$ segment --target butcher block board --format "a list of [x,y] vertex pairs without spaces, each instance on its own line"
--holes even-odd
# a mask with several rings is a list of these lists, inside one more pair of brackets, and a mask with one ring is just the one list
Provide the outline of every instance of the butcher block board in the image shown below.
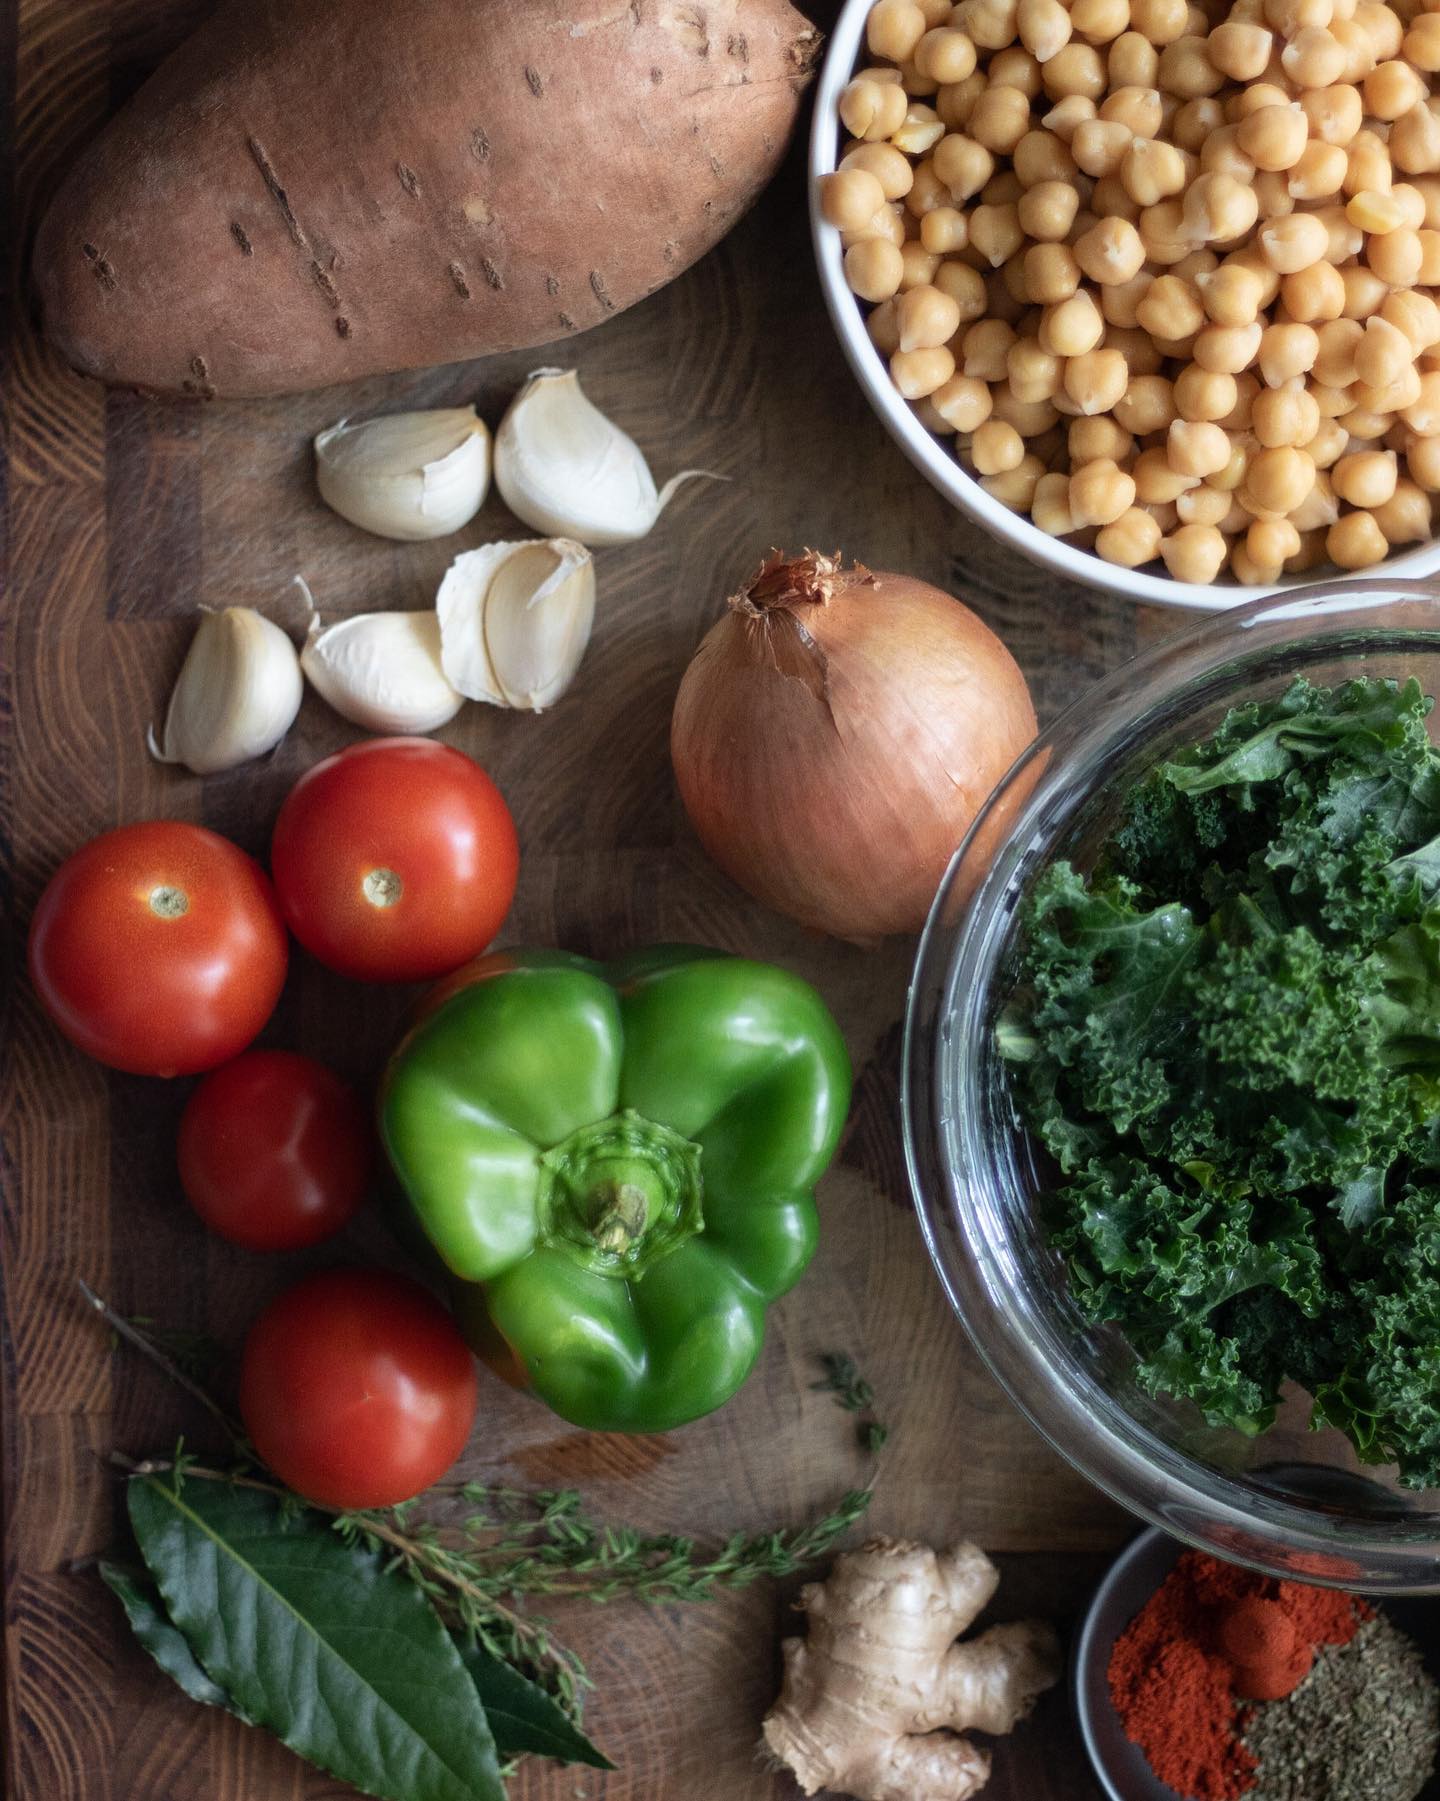
[[[260,1305],[330,1250],[292,1259],[247,1255],[206,1234],[176,1188],[173,1133],[190,1085],[112,1075],[71,1049],[42,1018],[23,972],[24,930],[48,873],[89,835],[149,815],[204,822],[263,857],[278,804],[299,773],[357,735],[312,696],[275,757],[204,781],[149,760],[144,729],[162,707],[201,605],[250,604],[299,629],[301,573],[326,614],[428,605],[454,551],[517,530],[497,498],[457,540],[402,547],[359,533],[325,510],[312,489],[310,438],[340,415],[475,401],[492,425],[531,366],[560,359],[645,448],[658,475],[699,465],[729,479],[688,486],[646,542],[600,553],[597,630],[575,687],[540,718],[472,705],[441,735],[487,767],[510,801],[524,846],[519,895],[502,939],[602,955],[656,939],[698,940],[795,968],[819,987],[842,1023],[859,1077],[847,1140],[822,1190],[823,1244],[804,1284],[775,1308],[761,1366],[739,1397],[714,1417],[663,1438],[589,1437],[486,1377],[466,1475],[581,1488],[603,1515],[704,1538],[809,1517],[862,1474],[849,1418],[812,1390],[819,1351],[847,1349],[871,1377],[890,1427],[870,1524],[937,1543],[970,1536],[998,1555],[1005,1577],[996,1612],[1040,1611],[1067,1625],[1132,1522],[1051,1453],[984,1373],[932,1278],[907,1192],[897,1127],[900,1025],[913,942],[863,951],[811,936],[748,900],[706,861],[678,803],[667,755],[668,713],[684,665],[729,594],[771,546],[815,546],[925,578],[966,599],[1005,637],[1027,671],[1042,720],[1168,625],[1165,617],[1054,581],[997,546],[921,482],[869,413],[829,332],[810,261],[800,155],[722,248],[657,296],[546,357],[522,354],[270,403],[164,404],[101,390],[67,372],[35,335],[24,265],[40,207],[80,147],[205,9],[190,0],[0,0],[0,136],[9,202],[1,801],[10,932],[3,1102],[3,1324],[4,1761],[15,1801],[294,1801],[349,1793],[258,1731],[185,1700],[135,1645],[88,1562],[116,1539],[123,1499],[109,1456],[205,1442],[204,1422],[155,1372],[113,1346],[76,1294],[82,1276],[123,1312],[210,1334],[233,1352]],[[756,1755],[759,1721],[778,1684],[778,1641],[795,1623],[791,1588],[765,1584],[701,1608],[574,1605],[557,1618],[597,1680],[587,1721],[619,1767],[608,1776],[529,1762],[511,1786],[520,1801],[767,1801],[799,1793]],[[374,1077],[410,994],[346,985],[299,954],[266,1042],[303,1048],[363,1083]],[[1093,1801],[1063,1689],[996,1756],[993,1801]],[[395,1259],[394,1243],[374,1217],[349,1235],[357,1257]]]

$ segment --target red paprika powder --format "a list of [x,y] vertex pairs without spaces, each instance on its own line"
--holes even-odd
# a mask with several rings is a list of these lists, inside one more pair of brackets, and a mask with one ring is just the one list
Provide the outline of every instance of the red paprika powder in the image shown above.
[[1275,1700],[1290,1692],[1307,1673],[1317,1645],[1347,1643],[1369,1611],[1351,1595],[1265,1577],[1192,1551],[1181,1554],[1165,1581],[1116,1640],[1107,1673],[1111,1697],[1127,1735],[1142,1749],[1156,1777],[1190,1801],[1235,1801],[1255,1784],[1256,1760],[1239,1738],[1249,1711],[1245,1700]]

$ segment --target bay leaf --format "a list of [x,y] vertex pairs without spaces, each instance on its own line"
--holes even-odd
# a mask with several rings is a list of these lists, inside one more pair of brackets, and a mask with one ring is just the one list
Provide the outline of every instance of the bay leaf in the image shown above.
[[304,1759],[385,1801],[505,1801],[495,1745],[475,1683],[436,1613],[415,1585],[373,1552],[344,1542],[323,1517],[303,1507],[286,1507],[263,1491],[193,1477],[182,1484],[149,1476],[131,1478],[128,1495],[131,1524],[169,1615],[209,1677],[253,1720],[266,1726]]
[[107,1560],[98,1563],[98,1574],[120,1601],[135,1637],[164,1672],[171,1677],[190,1698],[203,1704],[220,1707],[245,1718],[229,1696],[204,1671],[180,1630],[166,1617],[159,1591],[147,1571]]
[[530,1755],[607,1770],[615,1768],[551,1695],[506,1661],[492,1654],[481,1644],[461,1638],[457,1642],[460,1656],[479,1693],[499,1752],[503,1758]]

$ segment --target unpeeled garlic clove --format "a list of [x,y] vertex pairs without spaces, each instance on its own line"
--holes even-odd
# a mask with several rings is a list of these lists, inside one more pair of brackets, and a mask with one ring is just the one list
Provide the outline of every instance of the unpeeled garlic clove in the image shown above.
[[455,688],[468,697],[512,708],[541,711],[561,696],[577,672],[592,631],[596,594],[593,559],[583,545],[565,538],[492,543],[456,557],[442,582],[436,600],[444,672]]
[[312,618],[300,662],[307,678],[331,707],[351,722],[375,733],[407,735],[431,732],[455,716],[465,699],[447,680],[441,666],[439,623],[435,612],[368,612],[324,628],[312,605]]
[[658,493],[648,464],[636,443],[593,405],[583,393],[576,372],[544,367],[532,374],[507,411],[495,440],[495,475],[498,488],[511,512],[536,530],[596,547],[630,542],[646,535],[681,484],[708,472],[688,469],[672,477]]
[[158,761],[182,764],[200,776],[219,772],[268,753],[283,737],[297,716],[303,693],[300,664],[293,643],[283,630],[250,607],[230,607],[217,612],[204,609],[172,693],[159,740],[152,725],[147,735],[148,748]]
[[490,441],[487,429],[472,406],[390,415],[356,423],[343,419],[314,439],[317,481],[322,498],[343,518],[375,534],[402,541],[439,538],[460,529],[474,517],[485,499],[490,475]]

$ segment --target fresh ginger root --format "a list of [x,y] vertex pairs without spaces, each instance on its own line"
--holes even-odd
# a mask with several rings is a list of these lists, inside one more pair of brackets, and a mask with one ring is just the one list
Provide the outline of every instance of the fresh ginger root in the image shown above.
[[999,1573],[978,1546],[966,1542],[940,1555],[920,1544],[876,1538],[838,1558],[826,1582],[805,1586],[798,1603],[809,1618],[808,1638],[785,1640],[783,1689],[762,1727],[767,1749],[793,1772],[807,1796],[827,1788],[868,1801],[964,1801],[983,1787],[990,1775],[990,1756],[962,1735],[968,1729],[1006,1735],[1060,1675],[1059,1645],[1050,1626],[1034,1620],[997,1625],[961,1645],[954,1642],[993,1597]]

